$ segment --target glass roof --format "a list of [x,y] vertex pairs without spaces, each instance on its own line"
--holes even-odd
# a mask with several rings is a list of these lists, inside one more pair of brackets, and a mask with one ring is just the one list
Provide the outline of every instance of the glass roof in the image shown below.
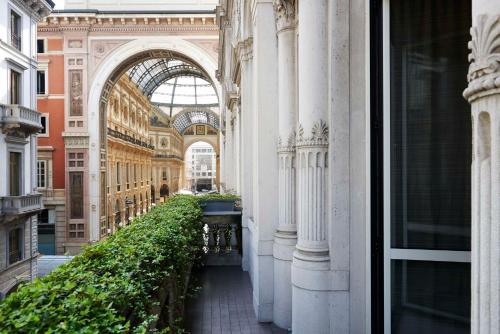
[[194,124],[206,124],[211,126],[216,129],[220,128],[219,120],[219,116],[213,112],[209,110],[198,110],[194,111],[188,111],[180,113],[175,117],[172,125],[182,134],[187,128]]
[[163,105],[212,105],[218,103],[218,97],[211,83],[204,79],[194,76],[179,76],[168,80],[159,86],[151,95],[151,102]]
[[[152,94],[162,85],[167,81],[174,80],[180,77],[192,78],[198,78],[203,79],[203,82],[207,82],[206,74],[196,66],[182,60],[176,59],[171,59],[159,58],[157,59],[148,59],[134,66],[127,72],[131,80],[136,83],[138,87],[142,90],[144,94],[151,98]],[[195,85],[191,79],[191,82],[186,84]]]

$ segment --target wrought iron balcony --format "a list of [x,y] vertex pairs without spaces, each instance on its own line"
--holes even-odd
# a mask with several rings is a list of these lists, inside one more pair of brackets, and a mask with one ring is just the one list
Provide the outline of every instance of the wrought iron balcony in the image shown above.
[[7,216],[13,216],[29,214],[31,213],[34,214],[42,209],[43,209],[42,200],[42,193],[36,193],[32,194],[18,196],[8,196],[0,197],[0,214]]
[[41,121],[41,114],[37,111],[18,105],[10,105],[0,104],[0,123],[1,127],[5,130],[20,129],[28,133],[32,133],[37,132],[43,128]]
[[144,147],[149,149],[154,150],[154,146],[128,135],[122,133],[118,131],[108,128],[108,135],[112,136],[112,137],[120,139],[136,145]]

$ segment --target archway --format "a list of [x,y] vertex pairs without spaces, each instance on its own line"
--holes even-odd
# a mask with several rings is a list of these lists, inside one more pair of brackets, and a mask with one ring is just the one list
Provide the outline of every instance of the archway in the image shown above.
[[185,188],[194,192],[205,192],[218,190],[218,186],[217,182],[219,173],[217,161],[217,145],[215,145],[215,140],[205,140],[206,138],[189,141],[191,142],[187,146],[185,142],[184,152],[185,168]]
[[101,192],[106,188],[107,177],[105,168],[106,164],[106,112],[109,95],[114,85],[121,76],[132,67],[148,59],[171,58],[181,59],[199,69],[204,78],[210,82],[219,96],[221,89],[215,77],[216,63],[205,50],[185,40],[173,37],[158,39],[137,39],[123,45],[112,51],[96,70],[89,92],[88,107],[89,157],[89,184],[90,208],[89,212],[90,236],[90,241],[99,240],[99,226],[102,219],[106,217],[106,207],[102,204],[104,196]]
[[169,188],[167,184],[163,184],[160,189],[160,197],[164,198],[162,199],[165,200],[169,195]]

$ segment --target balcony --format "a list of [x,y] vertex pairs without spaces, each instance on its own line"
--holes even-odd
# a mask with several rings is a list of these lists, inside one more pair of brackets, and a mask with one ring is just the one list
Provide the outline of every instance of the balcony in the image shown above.
[[31,194],[19,196],[8,196],[0,197],[0,214],[7,216],[16,216],[21,215],[34,214],[43,209],[42,200],[42,193],[34,193],[36,194]]
[[37,132],[43,128],[41,121],[41,114],[34,110],[18,105],[10,105],[0,104],[0,124],[3,130],[13,130],[20,129],[28,133],[33,133]]

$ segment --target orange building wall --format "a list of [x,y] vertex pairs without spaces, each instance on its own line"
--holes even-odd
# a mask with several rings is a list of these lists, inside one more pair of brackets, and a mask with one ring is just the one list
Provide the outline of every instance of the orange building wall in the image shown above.
[[[64,55],[40,55],[38,59],[49,60],[48,69],[48,93],[51,98],[39,97],[37,101],[37,108],[40,112],[49,114],[49,120],[48,124],[49,130],[49,137],[38,137],[38,146],[49,146],[53,147],[52,158],[53,189],[65,189],[65,149],[62,134],[64,130],[64,59]],[[52,39],[48,38],[47,43],[48,51],[62,51],[63,47],[63,39]],[[54,94],[61,95],[61,97],[53,96]]]
[[47,41],[47,48],[49,52],[52,51],[62,51],[63,49],[63,39],[50,39],[50,37]]
[[49,68],[49,73],[48,82],[49,94],[64,94],[64,55],[54,55],[47,57],[50,59]]

